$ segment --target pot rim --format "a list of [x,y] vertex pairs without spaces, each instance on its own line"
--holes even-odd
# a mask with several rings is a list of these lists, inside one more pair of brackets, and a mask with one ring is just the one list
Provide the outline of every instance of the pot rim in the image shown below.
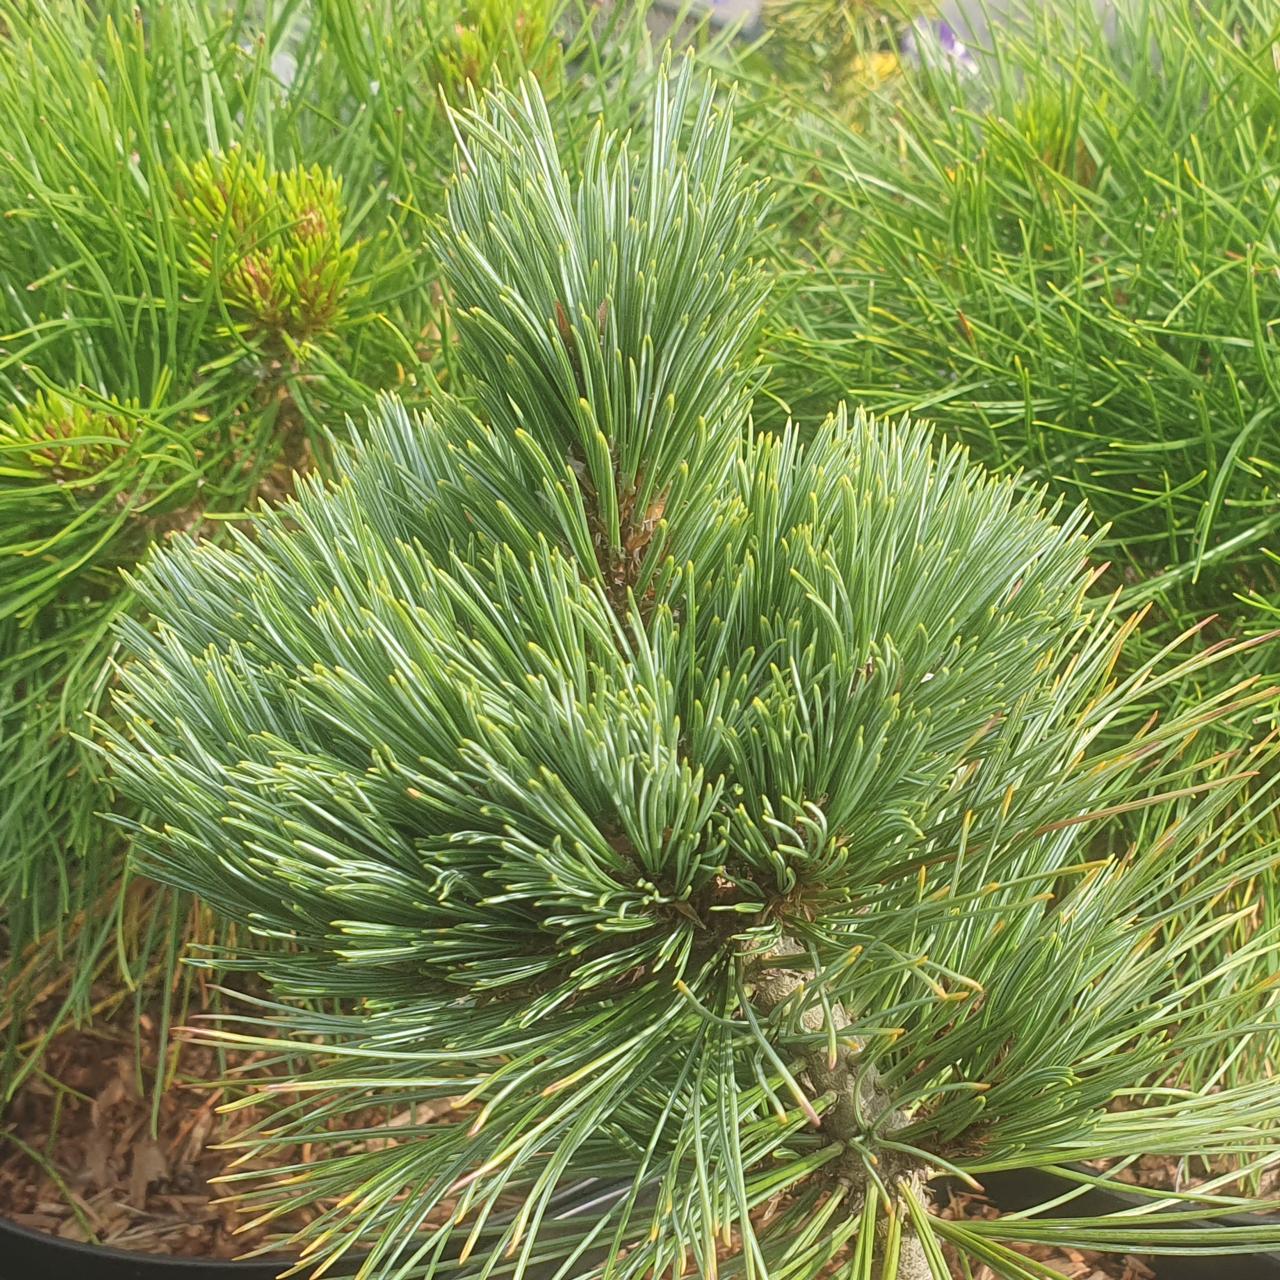
[[223,1259],[172,1255],[124,1249],[108,1244],[100,1244],[66,1239],[52,1233],[23,1226],[0,1214],[0,1244],[15,1239],[35,1248],[62,1253],[71,1258],[117,1262],[139,1268],[147,1268],[191,1274],[215,1276],[232,1269],[246,1276],[276,1276],[297,1260],[287,1254],[263,1255],[259,1258]]
[[[70,1240],[19,1224],[0,1213],[0,1244],[7,1239],[20,1241],[29,1247],[52,1251],[85,1261],[98,1260],[130,1265],[138,1271],[206,1276],[210,1279],[229,1273],[246,1280],[250,1277],[274,1278],[298,1261],[289,1253],[267,1253],[251,1258],[216,1258],[181,1256],[130,1250],[111,1245]],[[978,1176],[987,1199],[998,1209],[1011,1198],[1015,1201],[1031,1196],[1031,1200],[1050,1199],[1074,1188],[1080,1192],[1073,1203],[1081,1209],[1106,1204],[1111,1212],[1147,1203],[1142,1197],[1109,1187],[1084,1186],[1048,1169],[1030,1168],[989,1172]],[[599,1178],[588,1178],[561,1193],[569,1203],[554,1217],[562,1219],[589,1213],[603,1202],[628,1193],[631,1184],[602,1184]],[[1280,1280],[1280,1252],[1261,1249],[1255,1254],[1234,1255],[1237,1262],[1254,1264]],[[1226,1214],[1215,1221],[1238,1227],[1280,1224],[1280,1213]],[[1161,1265],[1173,1264],[1191,1268],[1221,1264],[1223,1254],[1180,1255],[1172,1254],[1161,1257]],[[971,1190],[952,1176],[933,1179],[935,1185],[963,1192]],[[1081,1164],[1079,1172],[1093,1175],[1097,1172]]]

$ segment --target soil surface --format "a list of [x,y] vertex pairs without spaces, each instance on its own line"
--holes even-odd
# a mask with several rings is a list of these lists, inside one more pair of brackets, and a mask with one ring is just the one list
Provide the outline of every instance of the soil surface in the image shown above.
[[[203,1044],[174,1041],[169,1051],[176,1056],[172,1086],[156,1096],[153,1090],[159,1042],[155,1017],[126,1009],[87,1028],[63,1032],[51,1044],[42,1072],[24,1082],[0,1126],[0,1214],[23,1226],[73,1240],[173,1256],[233,1259],[303,1225],[317,1210],[296,1213],[266,1227],[250,1228],[212,1179],[224,1171],[233,1154],[216,1147],[261,1114],[252,1107],[224,1117],[217,1108],[237,1095],[236,1086],[223,1083],[232,1072],[251,1070],[261,1078],[263,1053],[221,1053]],[[269,1158],[243,1163],[242,1168],[266,1168],[308,1153],[283,1147]],[[348,1123],[396,1124],[384,1107],[351,1116]]]

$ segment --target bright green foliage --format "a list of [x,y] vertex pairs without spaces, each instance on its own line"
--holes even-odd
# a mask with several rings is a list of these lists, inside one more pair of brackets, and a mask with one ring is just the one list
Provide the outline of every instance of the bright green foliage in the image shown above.
[[792,160],[811,206],[802,242],[775,241],[793,276],[774,341],[778,392],[804,418],[818,420],[833,396],[851,396],[884,413],[925,413],[1004,471],[1019,468],[1090,505],[1110,529],[1105,549],[1130,581],[1174,612],[1239,611],[1233,594],[1280,590],[1263,553],[1280,531],[1280,376],[1272,327],[1280,302],[1280,215],[1274,198],[1280,151],[1280,85],[1274,61],[1280,18],[1273,6],[1146,0],[1117,7],[1111,41],[1088,0],[1037,7],[1025,30],[1000,31],[996,50],[975,75],[923,71],[898,87],[898,111],[864,134],[818,118],[795,122]]
[[[731,163],[727,121],[682,78],[656,98],[643,149],[601,129],[571,180],[536,92],[497,99],[466,120],[440,253],[458,312],[458,364],[473,398],[437,397],[423,417],[385,399],[334,468],[225,546],[182,541],[149,562],[136,581],[155,628],[128,621],[118,727],[105,733],[118,785],[151,815],[137,833],[150,871],[200,895],[263,939],[245,965],[267,973],[283,999],[244,1022],[243,1042],[274,1021],[315,1064],[243,1140],[250,1149],[306,1140],[313,1157],[265,1176],[233,1172],[251,1208],[317,1207],[300,1240],[316,1263],[369,1247],[361,1275],[816,1277],[839,1256],[842,1276],[946,1280],[942,1243],[1010,1278],[1054,1274],[1007,1249],[1018,1237],[1116,1249],[1255,1248],[1280,1239],[1280,1228],[1183,1227],[1250,1203],[1227,1196],[1148,1197],[1169,1215],[951,1222],[933,1214],[924,1177],[1155,1152],[1241,1152],[1266,1162],[1280,1102],[1267,1081],[1196,1096],[1157,1086],[1171,1056],[1248,1039],[1255,995],[1239,978],[1280,943],[1264,932],[1215,969],[1183,979],[1182,962],[1230,926],[1219,896],[1276,857],[1256,832],[1277,801],[1274,745],[1206,763],[1183,760],[1186,744],[1231,701],[1245,717],[1266,693],[1229,689],[1185,718],[1146,723],[1144,699],[1192,671],[1155,658],[1121,680],[1113,672],[1130,629],[1089,597],[1097,540],[914,426],[837,413],[809,435],[753,433],[750,421],[767,278],[745,256],[763,217],[759,194]],[[408,1118],[393,1142],[355,1151],[321,1123],[379,1103]],[[560,1197],[587,1177],[621,1189],[567,1218]],[[1114,818],[1140,812],[1131,845]]]
[[75,478],[100,476],[128,447],[137,430],[138,406],[108,404],[92,407],[69,400],[57,392],[40,391],[29,406],[11,406],[7,421],[0,422],[0,439],[5,451],[5,475],[23,479],[38,479],[50,474],[63,481]]
[[[449,372],[449,334],[426,228],[440,213],[453,140],[440,92],[464,95],[463,74],[493,79],[537,65],[563,95],[570,144],[581,105],[607,105],[625,122],[652,67],[635,53],[644,10],[592,28],[574,5],[439,0],[386,4],[379,27],[357,0],[236,6],[47,0],[4,9],[0,41],[0,617],[0,1023],[11,1053],[0,1057],[0,1102],[39,1054],[14,1059],[27,995],[53,993],[37,1030],[49,1035],[68,1014],[84,1015],[96,977],[121,997],[135,980],[139,1002],[170,986],[189,907],[176,901],[124,904],[125,841],[98,813],[117,804],[80,740],[109,683],[113,619],[135,605],[122,575],[156,542],[189,530],[212,536],[246,509],[289,491],[292,471],[326,463],[325,431],[394,385],[411,404]],[[492,55],[476,64],[456,62],[460,41],[483,39]]]
[[449,100],[458,101],[468,84],[483,85],[492,81],[494,74],[512,66],[521,66],[536,76],[543,91],[549,96],[561,87],[563,69],[554,38],[554,15],[550,10],[518,0],[460,0],[451,25],[445,26],[434,52],[434,77]]
[[344,205],[341,180],[317,167],[269,170],[262,154],[248,160],[236,149],[225,155],[205,155],[193,166],[180,168],[177,182],[179,221],[189,224],[185,255],[197,293],[214,288],[230,315],[240,323],[246,336],[288,337],[298,344],[331,331],[346,315],[358,246],[343,244]]

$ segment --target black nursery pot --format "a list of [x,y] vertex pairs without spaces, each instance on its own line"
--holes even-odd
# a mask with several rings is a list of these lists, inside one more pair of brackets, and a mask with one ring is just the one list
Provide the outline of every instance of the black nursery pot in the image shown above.
[[[179,1258],[70,1241],[17,1225],[0,1215],[0,1280],[274,1280],[295,1261],[289,1254],[244,1261],[223,1259]],[[601,1207],[627,1194],[630,1188],[588,1177],[579,1181],[552,1197],[553,1222],[595,1216]],[[540,1268],[536,1266],[526,1272],[527,1280],[550,1280],[557,1269],[555,1264]],[[355,1252],[346,1260],[357,1264],[365,1255]],[[501,1225],[501,1217],[494,1217],[495,1225]]]
[[[272,1280],[289,1265],[289,1259],[240,1261],[181,1258],[129,1252],[110,1247],[81,1244],[24,1228],[0,1218],[0,1280]],[[1160,1256],[1152,1262],[1158,1280],[1280,1280],[1280,1252],[1258,1254],[1190,1257]],[[1000,1211],[1016,1212],[1072,1190],[1076,1184],[1040,1170],[1020,1170],[983,1175],[987,1199]],[[1142,1202],[1136,1197],[1091,1187],[1056,1211],[1067,1216],[1091,1216],[1130,1208]],[[598,1185],[563,1212],[564,1217],[584,1215],[621,1192],[599,1191]],[[1219,1220],[1238,1226],[1275,1224],[1277,1215],[1241,1215]],[[943,1179],[939,1185],[965,1190],[958,1182]]]
[[[1280,1280],[1280,1251],[1243,1255],[1155,1256],[1149,1263],[1158,1280]],[[1018,1212],[1074,1190],[1079,1184],[1042,1170],[1015,1170],[983,1174],[980,1179],[988,1200],[1001,1212]],[[1098,1188],[1090,1188],[1054,1210],[1062,1216],[1083,1217],[1118,1212],[1147,1202],[1136,1196]],[[1280,1215],[1242,1214],[1215,1219],[1216,1224],[1242,1227],[1274,1225],[1280,1220]],[[948,1180],[958,1192],[966,1190],[959,1182]]]
[[72,1242],[46,1233],[34,1231],[0,1218],[0,1280],[273,1280],[288,1264],[288,1260],[240,1261],[175,1257],[131,1252],[111,1247]]

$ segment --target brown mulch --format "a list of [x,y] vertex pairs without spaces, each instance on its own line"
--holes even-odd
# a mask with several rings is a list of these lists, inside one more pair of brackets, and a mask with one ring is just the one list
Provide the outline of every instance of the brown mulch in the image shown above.
[[[1229,1156],[1203,1157],[1178,1157],[1162,1155],[1143,1154],[1121,1167],[1122,1161],[1115,1159],[1103,1159],[1085,1162],[1093,1169],[1110,1175],[1116,1182],[1151,1190],[1185,1192],[1240,1168],[1240,1163]],[[1266,1198],[1280,1199],[1280,1162],[1250,1178],[1224,1183],[1215,1189],[1217,1194],[1251,1195]],[[1136,1104],[1117,1099],[1110,1104],[1109,1110],[1116,1112],[1133,1110]],[[1172,1086],[1186,1086],[1186,1082],[1174,1077],[1167,1082]]]
[[[1224,1158],[1188,1160],[1156,1155],[1142,1155],[1123,1168],[1116,1168],[1118,1161],[1094,1161],[1089,1163],[1101,1172],[1109,1172],[1116,1182],[1156,1190],[1184,1192],[1231,1170],[1232,1164]],[[1261,1173],[1256,1185],[1226,1184],[1217,1190],[1221,1194],[1250,1194],[1280,1199],[1280,1164]]]
[[[173,1085],[160,1093],[154,1133],[151,1125],[158,1038],[155,1020],[145,1013],[137,1026],[127,1009],[84,1028],[61,1033],[51,1043],[42,1072],[25,1080],[0,1123],[0,1214],[23,1226],[73,1240],[173,1256],[233,1259],[301,1227],[318,1209],[300,1211],[266,1226],[234,1232],[247,1220],[225,1200],[227,1189],[209,1181],[224,1171],[234,1153],[216,1147],[262,1114],[253,1107],[223,1117],[217,1108],[235,1095],[223,1084],[230,1068],[253,1069],[265,1056],[262,1052],[222,1053],[202,1044],[186,1042],[172,1046],[178,1056]],[[377,1124],[391,1130],[411,1117],[391,1117],[386,1107],[372,1107],[346,1117],[347,1126]],[[264,1169],[310,1155],[307,1150],[285,1147],[239,1166],[246,1169]],[[340,1143],[325,1150],[336,1155],[344,1149]],[[413,1121],[429,1119],[420,1107]]]
[[[190,1083],[183,1081],[161,1096],[157,1134],[150,1132],[151,1099],[140,1075],[131,1034],[115,1023],[60,1035],[51,1046],[45,1075],[29,1078],[14,1099],[0,1135],[0,1211],[18,1224],[70,1239],[182,1256],[231,1257],[262,1240],[233,1240],[237,1217],[230,1207],[214,1204],[209,1178],[221,1171],[225,1157],[208,1146],[225,1135],[216,1110],[217,1090],[201,1098]],[[182,1048],[182,1067],[197,1075],[213,1066],[211,1051]],[[30,1151],[7,1138],[14,1134]]]

